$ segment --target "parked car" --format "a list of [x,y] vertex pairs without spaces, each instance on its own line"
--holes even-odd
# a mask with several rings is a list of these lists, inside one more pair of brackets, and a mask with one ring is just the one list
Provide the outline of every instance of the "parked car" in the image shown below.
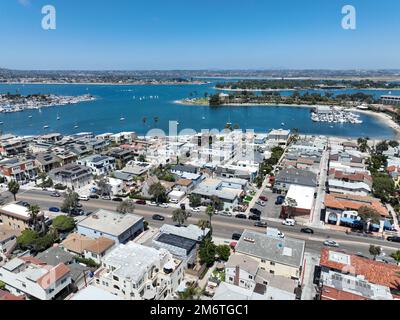
[[336,241],[332,240],[326,240],[322,243],[326,246],[331,247],[339,247],[339,245]]
[[256,204],[262,206],[263,208],[266,204],[264,201],[260,201],[260,200],[256,202]]
[[283,196],[278,196],[275,202],[276,205],[282,205],[284,203],[285,197]]
[[80,195],[79,198],[79,200],[84,201],[89,201],[90,197],[89,199],[89,196],[85,195]]
[[152,219],[155,220],[160,221],[164,221],[165,219],[164,217],[158,214],[156,214],[152,216]]
[[103,200],[111,200],[111,197],[108,195],[102,195],[101,198]]
[[146,201],[144,200],[138,200],[134,203],[141,205],[146,205]]
[[56,207],[50,207],[49,210],[51,212],[55,212],[56,213],[60,212],[60,209]]
[[260,221],[261,220],[260,216],[256,215],[250,215],[248,218],[249,220],[253,220]]
[[180,202],[176,199],[170,199],[170,202],[174,204],[178,204]]
[[293,219],[287,219],[289,218],[285,219],[282,223],[283,225],[290,226],[295,226],[295,220]]
[[77,208],[81,208],[84,206],[80,203],[77,203],[76,206]]
[[267,222],[265,221],[258,221],[253,225],[257,227],[267,228]]
[[157,206],[158,204],[156,202],[152,201],[151,203],[150,201],[150,206]]
[[265,196],[261,196],[258,198],[262,201],[267,202],[268,200],[269,199]]
[[222,211],[217,213],[220,214],[218,215],[232,217],[232,213],[227,211]]
[[160,207],[163,208],[169,208],[169,205],[166,203],[161,203],[157,205]]
[[200,208],[196,207],[197,208],[194,208],[192,206],[191,211],[197,213],[201,212]]
[[388,238],[387,236],[387,241],[394,242],[400,242],[400,237],[398,236],[389,236]]
[[17,204],[25,207],[27,208],[31,205],[27,202],[23,201],[19,201],[18,203],[17,201]]
[[99,196],[95,194],[93,194],[88,197],[91,199],[99,199]]
[[112,201],[119,202],[123,202],[123,199],[118,197],[116,197],[112,199]]
[[70,212],[70,215],[73,216],[80,216],[84,215],[84,211],[82,209],[76,208],[74,210],[73,208]]
[[57,192],[53,192],[49,195],[52,197],[61,197],[61,194]]
[[247,219],[247,216],[244,214],[238,214],[234,217],[236,218],[243,219]]
[[313,229],[309,228],[303,228],[300,230],[302,233],[313,234],[314,234],[314,233]]
[[256,215],[257,215],[261,216],[262,212],[258,209],[257,208],[253,208],[249,210],[251,211],[250,212]]
[[232,240],[236,240],[236,241],[240,240],[240,239],[242,235],[241,233],[233,233],[232,236]]

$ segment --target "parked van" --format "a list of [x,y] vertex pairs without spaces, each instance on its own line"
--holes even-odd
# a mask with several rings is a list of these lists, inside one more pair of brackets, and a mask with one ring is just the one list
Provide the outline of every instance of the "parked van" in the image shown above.
[[79,198],[79,200],[84,201],[89,201],[90,197],[89,199],[89,196],[85,195],[80,195]]
[[283,225],[290,226],[295,226],[295,220],[293,219],[285,219],[282,223]]

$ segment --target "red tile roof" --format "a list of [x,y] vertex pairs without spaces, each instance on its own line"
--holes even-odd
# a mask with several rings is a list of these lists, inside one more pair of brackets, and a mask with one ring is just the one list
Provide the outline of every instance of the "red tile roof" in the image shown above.
[[324,286],[321,291],[321,300],[368,300],[367,298],[351,293],[335,289],[335,288]]
[[12,294],[6,291],[2,290],[0,290],[0,301],[16,301],[25,300],[25,296],[24,295],[18,296]]
[[338,194],[332,193],[330,194],[326,194],[324,202],[325,206],[328,208],[343,210],[353,210],[358,211],[361,207],[365,206],[370,207],[376,210],[381,216],[385,217],[389,216],[388,210],[383,206],[379,199],[371,197],[346,194]]
[[70,270],[64,263],[60,263],[55,267],[51,268],[48,272],[37,280],[37,282],[43,289],[47,289],[48,288],[57,281],[63,277],[70,272]]
[[347,273],[349,272],[356,275],[361,275],[365,277],[365,279],[372,283],[389,287],[389,288],[398,290],[400,287],[400,266],[393,265],[371,260],[354,255],[348,254],[350,257],[350,263],[349,265],[329,260],[329,251],[336,251],[324,247],[321,251],[320,267],[322,266],[342,272],[343,271]]

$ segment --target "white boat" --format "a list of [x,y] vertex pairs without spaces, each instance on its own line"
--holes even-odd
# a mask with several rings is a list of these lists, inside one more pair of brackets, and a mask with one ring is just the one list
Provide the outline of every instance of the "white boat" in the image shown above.
[[283,122],[282,121],[281,126],[285,126],[285,123]]
[[30,115],[27,117],[31,119],[31,118],[34,116]]
[[61,119],[59,115],[57,115],[57,120],[60,120]]
[[4,123],[5,122],[0,122],[0,125],[3,125]]
[[50,126],[47,125],[43,126],[43,129],[48,129],[49,127]]
[[121,116],[120,121],[124,121],[125,119],[126,118],[122,117]]
[[77,125],[74,126],[75,130],[76,129],[80,127]]

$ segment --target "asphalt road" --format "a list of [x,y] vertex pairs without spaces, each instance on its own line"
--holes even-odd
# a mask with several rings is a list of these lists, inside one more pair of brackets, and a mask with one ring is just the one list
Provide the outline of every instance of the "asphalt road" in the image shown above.
[[[339,249],[343,249],[355,253],[360,252],[369,257],[368,249],[370,244],[378,245],[382,247],[383,251],[388,254],[396,250],[400,250],[400,244],[382,240],[350,235],[337,231],[314,228],[314,235],[306,234],[300,232],[301,226],[297,225],[291,227],[282,225],[278,222],[267,221],[270,227],[276,227],[290,237],[306,241],[306,251],[319,252],[323,246],[323,242],[327,239],[331,239],[337,241],[340,245]],[[237,232],[241,233],[245,229],[261,232],[265,232],[265,229],[254,226],[254,221],[221,216],[214,216],[212,220],[213,230],[213,236],[230,240],[233,233]],[[135,213],[144,217],[152,227],[160,227],[163,223],[175,224],[172,220],[172,213],[175,208],[163,208],[140,205],[136,205]],[[31,203],[38,204],[44,211],[50,207],[60,207],[64,198],[54,198],[49,196],[49,192],[37,191],[21,191],[17,196],[17,200],[25,201]],[[94,211],[101,208],[104,209],[115,210],[119,203],[117,202],[102,200],[91,200],[82,203],[85,211]],[[186,223],[195,224],[200,220],[209,218],[203,213],[192,213],[192,218],[191,216]],[[165,217],[165,221],[155,221],[151,219],[154,214],[159,214]]]

